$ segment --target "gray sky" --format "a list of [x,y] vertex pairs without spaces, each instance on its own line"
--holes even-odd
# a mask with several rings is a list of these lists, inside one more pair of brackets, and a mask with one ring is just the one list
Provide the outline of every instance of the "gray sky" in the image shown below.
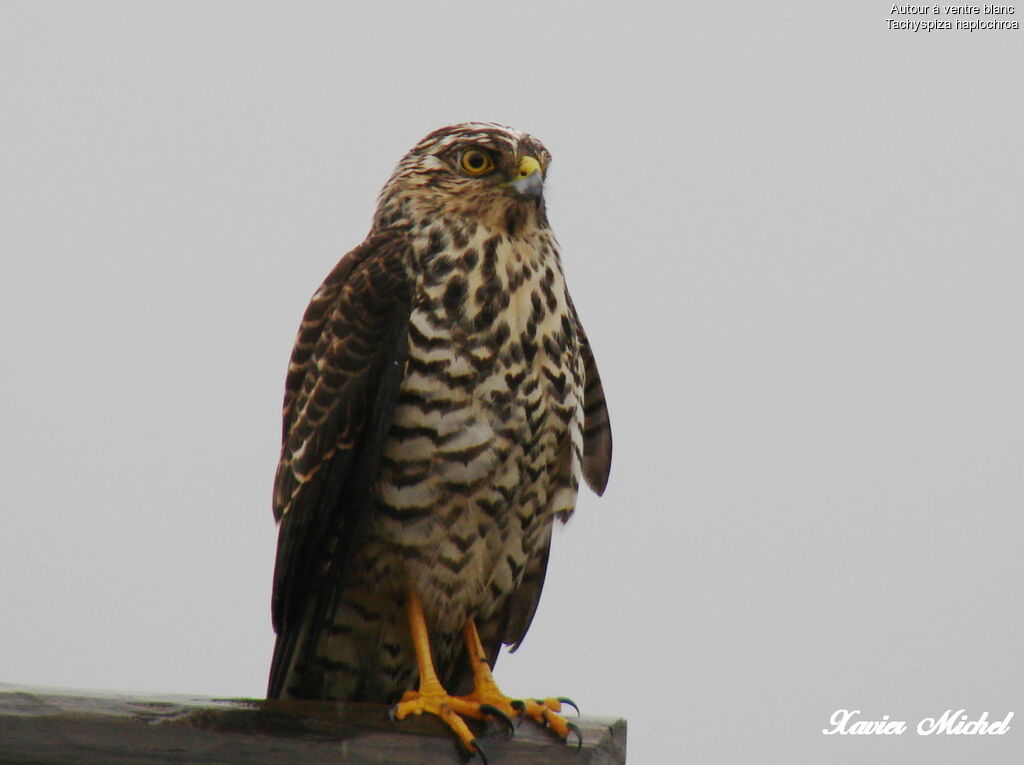
[[[276,533],[269,507],[286,362],[303,307],[330,267],[367,232],[377,192],[402,154],[430,129],[467,119],[500,121],[537,135],[554,153],[548,204],[572,291],[600,363],[615,435],[615,459],[606,497],[582,496],[575,519],[557,535],[541,609],[522,649],[498,662],[497,677],[513,695],[570,694],[586,712],[629,718],[631,762],[1014,763],[1024,755],[1024,628],[1020,602],[1024,444],[1022,287],[1022,31],[890,31],[887,2],[432,4],[9,2],[0,3],[0,421],[0,519],[0,682],[150,692],[261,696],[272,644],[268,602]],[[1005,737],[822,736],[837,708],[916,722],[950,708],[1017,718]]]

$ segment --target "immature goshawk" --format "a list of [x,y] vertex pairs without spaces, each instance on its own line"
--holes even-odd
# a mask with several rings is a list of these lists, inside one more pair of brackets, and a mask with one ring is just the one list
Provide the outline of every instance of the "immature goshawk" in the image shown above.
[[542,190],[551,155],[537,139],[496,124],[467,122],[430,133],[403,158],[382,191],[369,235],[342,259],[315,294],[304,316],[289,366],[283,412],[283,446],[274,489],[274,513],[280,524],[273,597],[273,621],[277,636],[267,696],[397,703],[395,717],[426,711],[443,717],[471,752],[478,746],[462,717],[525,715],[549,725],[564,738],[572,727],[561,716],[559,699],[519,702],[500,693],[489,672],[502,644],[519,645],[532,621],[545,577],[553,522],[573,513],[580,473],[598,495],[605,489],[611,461],[611,434],[601,383],[590,347],[565,286],[557,243],[549,227]]

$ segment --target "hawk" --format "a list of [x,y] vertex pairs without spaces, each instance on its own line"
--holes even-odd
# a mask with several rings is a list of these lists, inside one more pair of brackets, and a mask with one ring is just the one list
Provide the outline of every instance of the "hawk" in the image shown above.
[[546,571],[554,520],[568,520],[576,503],[579,475],[600,495],[609,477],[612,443],[603,389],[588,340],[566,288],[558,245],[548,223],[543,191],[551,154],[532,136],[493,123],[464,123],[433,131],[405,155],[381,191],[371,230],[363,243],[343,257],[315,294],[305,312],[288,368],[283,411],[283,444],[274,487],[274,515],[280,523],[272,601],[276,637],[267,698],[325,699],[393,703],[394,718],[426,712],[441,716],[471,753],[480,749],[463,717],[531,717],[565,738],[574,727],[559,714],[564,699],[514,700],[501,693],[490,673],[502,645],[519,646],[536,611]]

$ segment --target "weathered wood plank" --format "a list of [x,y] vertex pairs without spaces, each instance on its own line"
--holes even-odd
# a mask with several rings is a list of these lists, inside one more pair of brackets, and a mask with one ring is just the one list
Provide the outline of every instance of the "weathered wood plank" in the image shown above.
[[[401,763],[464,763],[454,739],[439,721],[426,717],[391,723],[385,706],[344,703],[214,699],[177,696],[145,697],[0,685],[0,763],[28,763],[54,765],[140,765],[154,763],[292,765],[339,763],[350,765]],[[626,728],[625,720],[584,717],[577,721],[584,737],[580,750],[555,739],[549,732],[526,720],[511,738],[506,738],[503,727],[494,723],[478,728],[491,765],[619,765],[625,762]]]

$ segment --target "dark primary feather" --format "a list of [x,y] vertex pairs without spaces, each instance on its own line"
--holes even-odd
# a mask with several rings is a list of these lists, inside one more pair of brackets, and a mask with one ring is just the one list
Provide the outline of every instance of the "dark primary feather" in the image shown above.
[[612,435],[605,397],[597,367],[590,344],[582,325],[577,318],[577,329],[581,351],[584,361],[585,379],[584,402],[584,451],[582,465],[583,475],[589,487],[598,495],[602,495],[606,487],[609,476],[612,456]]
[[[373,236],[342,259],[315,296],[304,317],[289,368],[284,407],[284,444],[275,482],[274,513],[281,520],[272,601],[273,624],[278,635],[271,671],[269,697],[279,696],[306,612],[315,606],[311,599],[328,600],[337,588],[349,556],[344,546],[354,543],[383,437],[389,424],[404,365],[410,290],[406,282],[404,239],[388,233]],[[332,543],[342,549],[326,549]]]

